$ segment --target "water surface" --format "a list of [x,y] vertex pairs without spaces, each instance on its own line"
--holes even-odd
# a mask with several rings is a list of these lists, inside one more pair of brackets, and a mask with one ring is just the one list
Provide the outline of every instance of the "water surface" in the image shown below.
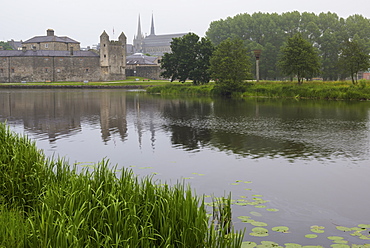
[[[6,121],[17,132],[26,134],[37,142],[37,146],[49,156],[62,156],[80,168],[106,158],[110,160],[112,166],[132,168],[137,175],[152,175],[156,179],[172,183],[183,180],[189,183],[198,194],[223,196],[232,191],[232,198],[240,203],[244,200],[255,201],[269,201],[254,205],[233,205],[234,225],[238,228],[247,228],[246,239],[258,243],[265,240],[275,241],[281,245],[294,242],[304,245],[322,245],[327,248],[333,243],[327,236],[341,236],[351,244],[369,244],[370,240],[365,240],[338,230],[337,226],[355,227],[359,224],[370,224],[370,207],[369,118],[370,102],[358,102],[266,99],[258,98],[239,100],[202,98],[174,98],[149,95],[139,91],[111,90],[46,90],[15,89],[11,90],[0,90],[0,121]],[[253,219],[268,224],[269,237],[256,237],[248,235],[255,226],[241,221],[237,216],[249,216]],[[304,238],[313,225],[324,226],[326,231],[314,239]],[[288,226],[291,233],[277,233],[270,229],[276,226]],[[279,210],[274,212],[265,209]]]

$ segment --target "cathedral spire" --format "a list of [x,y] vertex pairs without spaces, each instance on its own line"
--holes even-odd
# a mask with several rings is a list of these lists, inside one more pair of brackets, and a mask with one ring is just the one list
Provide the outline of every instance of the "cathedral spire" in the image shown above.
[[154,17],[152,13],[152,15],[151,30],[150,35],[155,35],[154,22]]
[[138,29],[136,39],[142,39],[143,35],[141,30],[141,26],[140,15],[139,13],[138,24]]

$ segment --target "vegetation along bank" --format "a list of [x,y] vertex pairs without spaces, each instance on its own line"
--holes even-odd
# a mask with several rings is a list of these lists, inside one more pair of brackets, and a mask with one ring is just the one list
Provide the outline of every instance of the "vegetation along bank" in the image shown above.
[[0,123],[0,247],[149,247],[240,247],[244,235],[242,231],[234,232],[231,223],[231,197],[214,200],[213,218],[209,219],[203,197],[194,196],[190,188],[180,183],[173,186],[153,182],[150,177],[140,179],[133,175],[131,170],[123,169],[116,173],[108,168],[108,162],[104,161],[92,168],[79,172],[65,161],[46,158],[33,142],[26,137],[11,132],[5,123]]

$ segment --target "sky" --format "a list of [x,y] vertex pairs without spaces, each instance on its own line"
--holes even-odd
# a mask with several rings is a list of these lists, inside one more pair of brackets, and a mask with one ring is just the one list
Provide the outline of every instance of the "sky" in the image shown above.
[[0,29],[0,41],[17,40],[26,40],[36,36],[46,35],[46,29],[54,29],[56,36],[67,36],[80,42],[82,47],[90,46],[99,42],[99,37],[104,30],[109,34],[111,40],[116,40],[122,31],[126,35],[128,44],[132,44],[133,39],[137,32],[138,18],[140,14],[142,32],[149,35],[152,13],[154,16],[155,34],[165,34],[193,32],[200,36],[204,36],[211,22],[244,13],[252,14],[256,12],[271,13],[281,13],[294,11],[319,13],[324,12],[336,13],[340,17],[346,18],[351,15],[360,14],[370,19],[370,0],[354,0],[350,1],[340,0],[306,0],[302,1],[292,0],[261,0],[257,1],[245,0],[133,0],[106,0],[102,1],[90,0],[23,0],[11,1],[1,0],[0,9],[1,22]]

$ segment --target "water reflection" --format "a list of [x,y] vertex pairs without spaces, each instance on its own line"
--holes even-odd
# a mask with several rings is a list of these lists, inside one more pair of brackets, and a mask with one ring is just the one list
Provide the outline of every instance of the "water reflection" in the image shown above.
[[124,143],[129,135],[128,126],[132,126],[137,134],[138,146],[141,147],[143,134],[149,132],[152,149],[156,148],[156,131],[161,130],[169,134],[172,146],[189,151],[198,151],[205,147],[234,153],[242,156],[256,158],[262,157],[315,158],[347,157],[354,159],[367,159],[369,149],[368,122],[370,105],[366,102],[348,102],[262,99],[264,98],[239,100],[200,98],[178,99],[168,99],[157,96],[150,96],[137,92],[128,92],[121,90],[9,90],[0,92],[0,117],[3,121],[22,122],[25,130],[43,139],[48,139],[50,143],[55,143],[57,139],[72,138],[76,133],[83,132],[82,124],[93,129],[100,128],[102,143],[107,144],[113,136],[119,136]]

